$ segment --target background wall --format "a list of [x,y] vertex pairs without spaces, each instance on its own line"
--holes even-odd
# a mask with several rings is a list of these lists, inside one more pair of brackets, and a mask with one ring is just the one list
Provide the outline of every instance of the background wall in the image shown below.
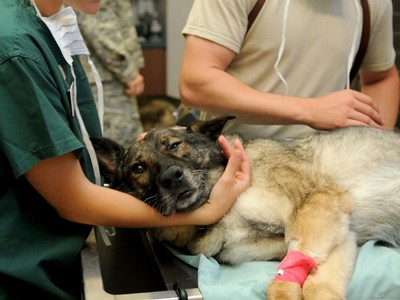
[[167,95],[177,98],[179,98],[178,83],[179,72],[181,64],[182,54],[183,56],[184,39],[181,33],[186,21],[189,12],[193,2],[193,0],[166,0],[166,26],[167,30],[166,45],[166,56],[167,82],[166,87]]
[[[178,80],[184,44],[184,39],[181,33],[194,0],[130,0],[133,4],[134,19],[142,45],[145,59],[145,67],[142,71],[146,81],[145,96],[166,95],[179,99]],[[153,34],[151,34],[151,24],[155,19],[161,26],[161,32],[157,35],[155,40]]]
[[396,50],[397,55],[396,62],[397,68],[400,69],[400,0],[394,0],[392,1],[393,5],[393,16],[394,36],[394,43]]

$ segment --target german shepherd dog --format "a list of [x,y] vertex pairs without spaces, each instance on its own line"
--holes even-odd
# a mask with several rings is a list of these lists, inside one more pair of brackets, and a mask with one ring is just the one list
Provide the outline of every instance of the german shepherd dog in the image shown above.
[[[157,239],[188,250],[192,254],[202,253],[223,263],[235,264],[251,260],[280,260],[290,253],[300,253],[311,260],[298,259],[286,269],[282,267],[267,288],[268,299],[345,299],[347,285],[351,277],[356,257],[356,246],[374,238],[394,247],[400,247],[400,134],[391,131],[364,127],[350,127],[329,132],[319,132],[304,138],[283,140],[257,139],[243,143],[251,162],[251,186],[238,199],[228,214],[216,224],[202,228],[187,226],[155,229],[150,232]],[[198,121],[184,129],[157,129],[149,132],[144,139],[133,144],[130,149],[125,149],[113,141],[102,139],[93,140],[102,171],[112,188],[129,193],[155,207],[165,216],[178,212],[196,209],[207,201],[211,190],[223,172],[227,161],[221,153],[217,139],[226,123],[233,116],[224,116],[207,121]],[[294,269],[303,264],[308,264],[304,283],[277,279],[286,271],[288,275],[299,276]]]

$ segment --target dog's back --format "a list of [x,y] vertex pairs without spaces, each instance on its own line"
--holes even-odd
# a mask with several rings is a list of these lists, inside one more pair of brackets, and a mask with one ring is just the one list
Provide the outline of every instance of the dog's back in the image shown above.
[[320,181],[324,177],[330,178],[339,187],[350,194],[353,206],[353,211],[351,217],[353,230],[357,232],[359,242],[363,243],[372,239],[381,239],[393,245],[400,246],[400,134],[393,132],[379,129],[364,127],[354,127],[341,129],[328,133],[317,133],[303,139],[297,139],[275,142],[260,139],[249,142],[245,148],[252,161],[252,187],[270,187],[279,183],[281,189],[289,192],[298,191],[302,188],[309,189],[316,181]]
[[395,132],[366,127],[355,127],[337,130],[322,138],[325,142],[315,141],[317,164],[321,167],[321,173],[329,174],[341,188],[349,192],[353,205],[353,211],[351,215],[351,227],[356,233],[360,244],[372,239],[381,240],[400,247],[400,134]]

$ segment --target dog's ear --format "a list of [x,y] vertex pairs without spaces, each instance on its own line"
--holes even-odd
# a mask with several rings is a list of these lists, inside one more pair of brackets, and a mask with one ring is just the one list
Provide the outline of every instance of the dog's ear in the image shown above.
[[91,141],[95,150],[99,165],[101,174],[103,175],[107,183],[112,183],[114,179],[114,176],[117,169],[118,163],[120,159],[125,151],[124,147],[112,140],[105,138],[92,137]]
[[236,116],[232,115],[226,115],[219,117],[215,118],[205,121],[196,121],[186,129],[190,132],[198,132],[203,134],[209,137],[214,140],[217,140],[223,129],[225,125],[228,121],[236,118]]

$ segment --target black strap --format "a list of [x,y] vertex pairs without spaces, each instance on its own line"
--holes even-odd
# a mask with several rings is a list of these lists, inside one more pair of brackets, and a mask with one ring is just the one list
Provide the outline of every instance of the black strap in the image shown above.
[[350,74],[350,83],[354,80],[357,75],[367,50],[369,41],[371,27],[370,20],[370,12],[368,2],[368,0],[361,0],[361,4],[363,13],[363,17],[362,32],[359,48],[354,61],[353,64]]
[[259,13],[261,9],[265,2],[265,0],[258,0],[254,7],[253,8],[250,12],[248,16],[248,24],[246,34],[250,29],[251,27]]

